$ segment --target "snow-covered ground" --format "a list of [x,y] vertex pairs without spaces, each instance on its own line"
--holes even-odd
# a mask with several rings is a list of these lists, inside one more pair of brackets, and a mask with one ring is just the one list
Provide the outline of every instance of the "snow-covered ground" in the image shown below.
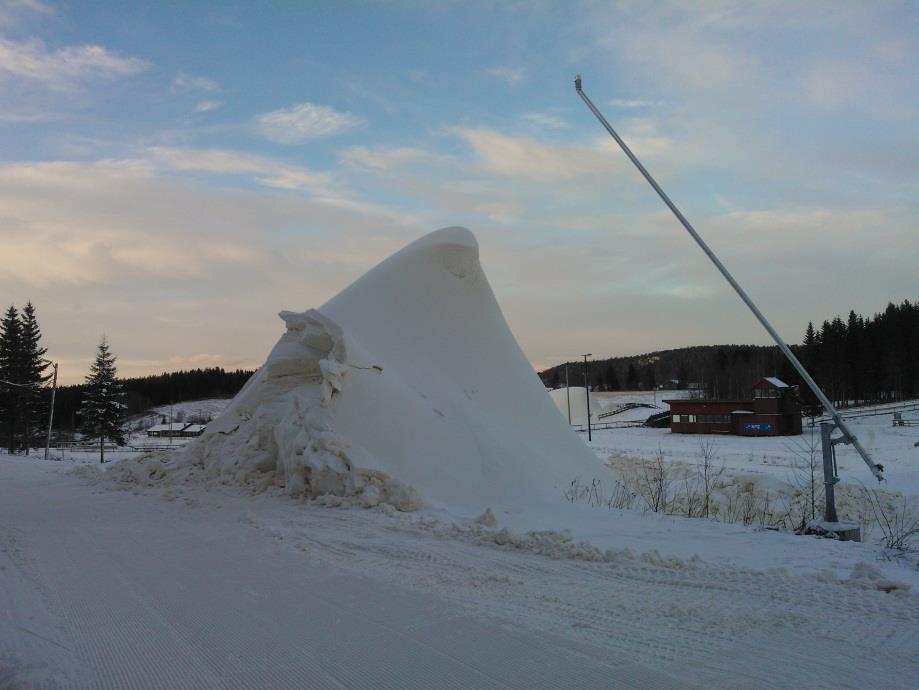
[[569,525],[577,537],[589,536],[599,550],[552,532],[525,536],[521,529],[538,526],[536,517],[496,510],[498,525],[491,529],[438,509],[406,514],[295,500],[273,491],[258,495],[230,486],[169,483],[169,478],[129,484],[117,472],[83,468],[75,476],[69,464],[0,455],[0,678],[13,687],[692,687],[913,687],[919,668],[915,637],[919,616],[919,597],[884,582],[891,575],[916,580],[870,546],[799,537],[701,521],[597,510],[560,501],[557,513],[540,517],[552,530]]
[[[697,464],[701,459],[701,443],[713,444],[716,464],[730,471],[787,480],[801,462],[802,456],[809,456],[811,444],[816,448],[817,462],[822,463],[819,428],[805,425],[803,435],[782,437],[744,437],[729,435],[672,434],[669,429],[633,427],[593,431],[590,446],[602,457],[616,456],[651,459],[661,452],[667,461]],[[855,416],[857,411],[848,411],[850,427],[876,460],[885,466],[885,489],[911,495],[919,495],[919,438],[919,426],[893,427],[891,412],[869,416]],[[836,446],[838,471],[843,482],[877,486],[876,481],[858,454],[849,445]],[[903,413],[904,419],[919,419],[919,411]],[[640,418],[644,412],[634,409]]]
[[165,418],[167,423],[171,420],[176,422],[204,420],[200,423],[205,423],[217,417],[226,407],[230,401],[229,399],[215,398],[179,402],[171,404],[157,406],[142,414],[134,416],[126,426],[135,431],[142,431],[154,425],[162,423]]

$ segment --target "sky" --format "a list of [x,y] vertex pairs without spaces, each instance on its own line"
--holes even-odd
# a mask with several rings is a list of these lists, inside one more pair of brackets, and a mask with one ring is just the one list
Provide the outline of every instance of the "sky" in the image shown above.
[[104,333],[125,376],[208,366],[257,367],[283,330],[278,311],[316,308],[393,251],[436,228],[463,224],[478,236],[482,263],[509,323],[533,366],[540,369],[590,352],[600,358],[697,344],[770,342],[766,334],[577,97],[572,80],[580,72],[589,95],[789,342],[800,342],[806,325],[853,310],[868,315],[919,292],[919,5],[909,2],[480,2],[142,3],[0,0],[0,304],[35,303],[48,355],[60,363],[63,383],[80,382]]

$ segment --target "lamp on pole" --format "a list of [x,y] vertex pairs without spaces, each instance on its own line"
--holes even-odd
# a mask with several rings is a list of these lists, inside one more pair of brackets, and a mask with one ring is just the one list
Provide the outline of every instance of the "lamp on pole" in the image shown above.
[[584,379],[587,408],[587,422],[588,440],[592,441],[591,430],[590,403],[589,392],[588,357],[592,356],[592,353],[582,355],[584,359]]

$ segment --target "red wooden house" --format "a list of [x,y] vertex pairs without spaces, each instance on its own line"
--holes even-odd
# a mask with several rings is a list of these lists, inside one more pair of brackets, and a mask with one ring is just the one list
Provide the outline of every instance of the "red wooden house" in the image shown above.
[[718,433],[748,436],[800,435],[802,429],[800,404],[796,389],[774,377],[767,377],[753,385],[753,400],[664,400],[669,404],[671,412],[671,432],[676,433]]

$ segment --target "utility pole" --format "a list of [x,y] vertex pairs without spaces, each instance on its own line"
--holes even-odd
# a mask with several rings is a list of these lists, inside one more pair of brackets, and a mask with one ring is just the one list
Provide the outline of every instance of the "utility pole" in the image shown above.
[[588,362],[587,358],[593,355],[589,353],[583,355],[584,361],[584,378],[587,407],[587,420],[588,440],[592,441],[591,430],[590,401],[589,393],[589,389]]
[[571,424],[571,413],[570,396],[569,373],[569,365],[566,361],[565,365],[566,385],[566,393],[569,427]]
[[58,363],[52,363],[53,369],[52,392],[49,414],[48,427],[44,459],[47,461],[49,458],[54,410],[56,395],[56,384],[58,372]]

